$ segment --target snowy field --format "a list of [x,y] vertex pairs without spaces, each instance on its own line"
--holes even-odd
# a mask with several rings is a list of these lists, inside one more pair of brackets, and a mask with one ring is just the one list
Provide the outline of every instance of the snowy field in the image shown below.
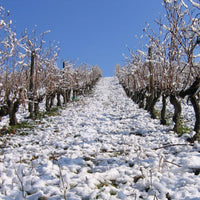
[[[141,199],[150,200],[200,200],[200,144],[196,143],[193,145],[188,144],[183,137],[178,137],[169,129],[172,127],[162,126],[159,124],[159,120],[152,120],[147,112],[137,107],[125,94],[122,88],[115,77],[103,78],[99,81],[92,94],[87,97],[82,97],[76,102],[68,104],[67,108],[60,111],[60,115],[42,119],[34,129],[29,131],[29,134],[24,136],[16,135],[11,137],[5,136],[1,138],[0,167],[0,199],[5,200],[40,200],[44,199],[53,200],[59,200],[63,199],[72,200],[93,200],[97,199],[108,200],[122,199],[123,200],[137,200]],[[6,118],[1,122],[6,124]]]

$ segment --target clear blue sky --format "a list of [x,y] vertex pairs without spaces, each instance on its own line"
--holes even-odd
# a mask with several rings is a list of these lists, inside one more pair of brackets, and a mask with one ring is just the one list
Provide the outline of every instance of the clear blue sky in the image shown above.
[[139,46],[135,36],[143,34],[142,30],[145,26],[146,21],[153,26],[153,22],[163,11],[161,0],[0,0],[0,5],[10,11],[10,17],[15,25],[18,34],[22,33],[25,28],[32,30],[37,24],[39,33],[49,30],[52,32],[45,36],[46,41],[59,41],[61,50],[58,63],[61,67],[61,61],[70,59],[79,63],[85,62],[92,65],[98,65],[102,70],[104,76],[112,76],[114,73],[114,66],[117,64],[123,64],[124,60],[123,53],[129,55],[126,45],[131,49],[135,49]]

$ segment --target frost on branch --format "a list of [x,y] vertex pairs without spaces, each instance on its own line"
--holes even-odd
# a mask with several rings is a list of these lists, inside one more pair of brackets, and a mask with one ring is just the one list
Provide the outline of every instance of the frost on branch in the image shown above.
[[199,9],[200,9],[200,4],[192,0],[188,0],[192,3],[193,6]]

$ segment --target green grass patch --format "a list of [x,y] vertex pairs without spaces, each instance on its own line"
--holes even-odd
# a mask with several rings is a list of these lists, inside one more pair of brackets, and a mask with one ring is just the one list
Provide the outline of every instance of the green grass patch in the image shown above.
[[111,196],[113,196],[117,195],[117,191],[111,190],[110,193]]
[[118,188],[119,185],[118,184],[116,181],[117,180],[111,180],[111,186],[116,187],[114,188]]
[[154,110],[154,114],[155,112],[156,119],[160,119],[161,117],[161,112],[159,110],[155,109]]
[[40,120],[43,118],[48,117],[60,115],[59,109],[61,108],[59,107],[54,107],[52,108],[48,111],[44,111],[39,113],[36,117],[35,119]]
[[28,132],[25,130],[29,129],[32,129],[34,127],[34,123],[29,121],[23,121],[21,122],[16,125],[6,127],[5,125],[1,130],[0,128],[0,136],[1,136],[9,134],[10,135],[18,133],[23,136],[28,135]]
[[54,107],[52,108],[50,109],[52,110],[42,112],[38,115],[37,119],[42,119],[43,117],[47,117],[56,116],[60,114],[59,109],[59,107]]
[[27,136],[28,134],[28,132],[20,132],[19,135],[23,136]]
[[59,107],[53,107],[53,109],[52,107],[50,111],[46,111],[45,114],[47,116],[56,116],[60,114],[59,111]]
[[188,127],[184,121],[181,121],[180,125],[179,123],[178,131],[178,135],[181,136],[184,134],[190,133],[192,130],[192,128]]
[[27,121],[23,121],[17,124],[18,125],[10,126],[11,129],[28,129],[33,128],[34,124],[35,123],[31,123],[29,120],[29,122]]

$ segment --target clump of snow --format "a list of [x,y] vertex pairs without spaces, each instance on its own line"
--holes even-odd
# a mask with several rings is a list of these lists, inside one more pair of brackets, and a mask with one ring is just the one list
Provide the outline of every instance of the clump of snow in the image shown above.
[[[198,143],[191,145],[186,142],[184,138],[178,138],[176,134],[169,130],[170,128],[160,125],[159,120],[152,120],[147,112],[141,109],[126,96],[116,77],[109,77],[100,79],[92,94],[87,97],[79,97],[78,101],[70,103],[66,108],[60,111],[60,115],[42,119],[34,129],[28,131],[28,135],[23,136],[15,135],[11,137],[5,136],[1,137],[0,170],[0,199],[11,200],[19,200],[23,199],[32,200],[36,200],[40,197],[56,200],[64,199],[65,193],[68,200],[95,199],[121,199],[125,200],[138,199],[155,199],[166,200],[167,198],[184,200],[193,199],[200,199],[200,192],[199,188],[200,178],[200,147]],[[194,119],[191,106],[188,106],[182,110],[190,114],[190,119]],[[22,118],[26,111],[17,114]],[[0,125],[5,125],[7,122],[5,118]]]

